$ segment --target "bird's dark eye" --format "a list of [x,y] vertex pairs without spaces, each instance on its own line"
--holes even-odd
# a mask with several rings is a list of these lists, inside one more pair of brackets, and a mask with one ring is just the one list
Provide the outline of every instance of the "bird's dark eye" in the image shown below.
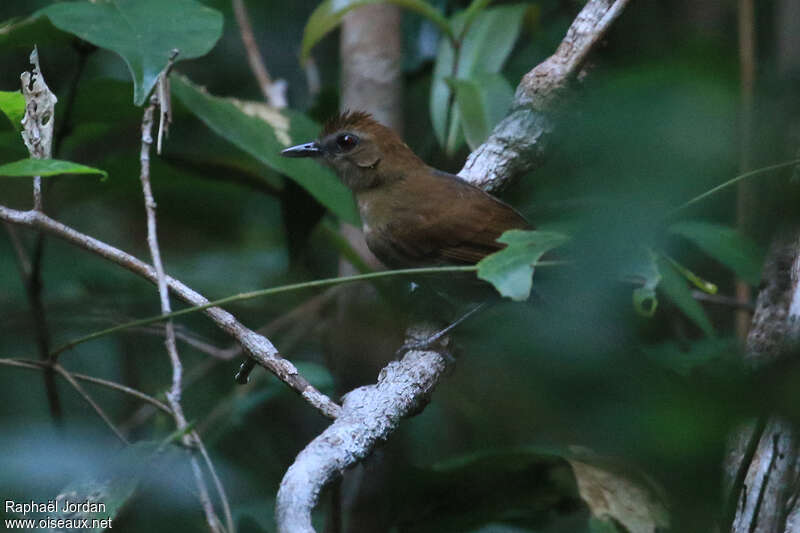
[[336,139],[336,143],[339,148],[343,151],[348,151],[355,147],[358,144],[359,138],[352,134],[340,134]]

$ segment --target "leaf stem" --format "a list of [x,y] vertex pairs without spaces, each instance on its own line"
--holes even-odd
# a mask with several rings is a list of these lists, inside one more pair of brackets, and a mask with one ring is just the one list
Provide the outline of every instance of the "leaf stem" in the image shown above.
[[683,204],[674,208],[669,214],[671,215],[692,205],[723,189],[735,184],[744,179],[783,168],[789,167],[800,164],[800,158],[756,169],[740,174],[729,180],[689,200]]
[[[466,266],[447,266],[405,269],[374,272],[349,276],[323,279],[285,285],[237,294],[209,302],[203,305],[191,307],[166,314],[153,316],[132,321],[92,333],[68,342],[53,350],[52,354],[57,355],[80,344],[127,329],[143,326],[234,302],[242,301],[282,293],[329,286],[388,277],[411,275],[456,272],[477,272],[477,265]],[[540,261],[534,265],[538,267],[562,265],[562,261]]]

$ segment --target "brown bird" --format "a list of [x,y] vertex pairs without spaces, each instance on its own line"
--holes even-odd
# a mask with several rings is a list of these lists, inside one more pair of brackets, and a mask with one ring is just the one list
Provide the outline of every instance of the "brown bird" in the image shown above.
[[532,229],[525,218],[511,206],[456,176],[428,166],[390,129],[375,121],[369,114],[359,111],[342,113],[327,122],[318,140],[285,149],[280,154],[289,157],[312,157],[334,170],[345,185],[354,192],[368,248],[389,268],[402,268],[441,265],[470,265],[507,245],[495,241],[508,229]]

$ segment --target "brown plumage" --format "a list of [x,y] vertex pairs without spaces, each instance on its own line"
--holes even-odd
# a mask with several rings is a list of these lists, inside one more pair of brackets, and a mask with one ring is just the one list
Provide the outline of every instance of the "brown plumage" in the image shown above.
[[281,154],[291,157],[313,157],[334,169],[340,178],[354,193],[362,220],[367,245],[374,254],[389,267],[398,268],[448,264],[473,264],[506,245],[495,241],[505,231],[511,229],[531,229],[530,225],[514,208],[454,175],[437,170],[425,164],[393,131],[374,120],[369,114],[357,111],[341,113],[326,123],[318,140],[284,150]]

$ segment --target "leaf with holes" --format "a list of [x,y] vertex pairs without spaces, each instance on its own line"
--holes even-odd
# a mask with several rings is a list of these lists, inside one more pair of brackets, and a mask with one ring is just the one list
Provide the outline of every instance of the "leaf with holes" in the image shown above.
[[46,15],[57,28],[75,35],[99,47],[113,51],[122,57],[130,70],[134,83],[134,104],[142,105],[161,72],[166,66],[172,50],[177,49],[179,53],[177,60],[197,58],[209,52],[222,34],[223,20],[222,14],[193,0],[108,0],[103,2],[66,2],[53,4],[38,11],[37,15]]

